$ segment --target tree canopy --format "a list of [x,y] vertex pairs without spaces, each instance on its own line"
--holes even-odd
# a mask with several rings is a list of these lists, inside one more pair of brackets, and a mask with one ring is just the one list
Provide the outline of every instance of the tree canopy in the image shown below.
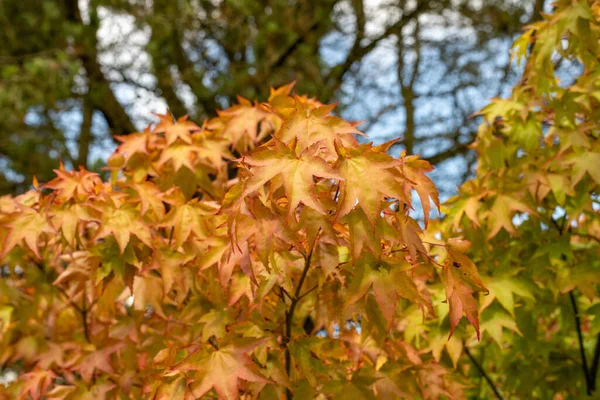
[[[216,111],[234,105],[236,96],[267,101],[269,86],[277,87],[296,80],[298,93],[305,93],[325,103],[339,101],[338,112],[347,119],[370,121],[362,128],[379,142],[402,136],[395,151],[405,148],[409,154],[420,153],[434,165],[453,158],[453,168],[440,168],[434,177],[447,193],[453,192],[475,159],[467,146],[474,138],[478,121],[468,117],[513,81],[516,73],[509,68],[507,50],[523,22],[538,18],[545,2],[537,0],[519,2],[458,0],[438,0],[425,2],[344,0],[271,0],[267,1],[161,0],[4,0],[0,6],[2,26],[0,56],[0,128],[5,139],[0,144],[0,193],[22,193],[27,190],[34,174],[42,180],[50,180],[61,159],[69,168],[81,165],[98,173],[116,144],[111,136],[130,134],[155,121],[151,112],[164,114],[168,109],[177,117],[188,114],[196,121],[215,116]],[[437,179],[441,173],[450,179]]]
[[[115,136],[119,144],[102,174],[60,164],[51,179],[33,179],[33,189],[18,196],[0,196],[0,372],[14,371],[18,379],[0,388],[0,398],[63,399],[191,399],[198,398],[291,399],[402,398],[413,399],[514,398],[565,399],[598,396],[597,381],[600,362],[600,136],[600,0],[558,0],[548,14],[528,25],[512,47],[511,57],[523,72],[507,97],[494,99],[480,111],[481,120],[473,146],[478,166],[455,195],[443,204],[431,177],[432,163],[407,151],[391,156],[396,139],[377,145],[365,138],[360,124],[334,115],[335,106],[295,92],[293,83],[270,89],[264,103],[237,96],[235,103],[196,125],[189,117],[163,114],[145,129]],[[430,218],[433,208],[441,209],[442,218]]]

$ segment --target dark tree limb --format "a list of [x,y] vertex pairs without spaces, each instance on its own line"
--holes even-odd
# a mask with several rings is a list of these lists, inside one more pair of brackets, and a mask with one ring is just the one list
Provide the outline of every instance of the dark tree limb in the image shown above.
[[472,355],[469,350],[465,345],[464,348],[465,352],[473,364],[479,372],[481,375],[486,381],[494,393],[497,399],[502,400],[503,400],[503,398],[498,389],[495,385],[491,379],[487,374],[483,368],[478,362]]
[[590,371],[590,378],[591,390],[592,392],[596,390],[596,382],[600,361],[600,333],[599,333],[596,340],[596,344],[592,360]]
[[[285,316],[285,334],[283,340],[285,347],[285,364],[286,372],[289,378],[291,371],[291,354],[288,345],[291,339],[294,313],[298,303],[302,299],[301,292],[302,288],[310,267],[314,247],[314,243],[309,252],[305,257],[305,262],[304,267],[293,297],[289,308]],[[290,389],[286,389],[286,399],[291,400],[293,395]]]
[[591,377],[586,358],[582,332],[581,327],[581,322],[575,298],[572,291],[570,291],[569,296],[574,313],[575,323],[576,328],[578,337],[580,353],[582,364],[583,372],[585,377],[587,393],[589,395],[591,395],[593,391],[592,386],[593,385]]
[[[113,135],[125,135],[136,131],[135,127],[126,111],[116,98],[110,86],[110,84],[103,73],[97,55],[97,42],[96,35],[98,22],[95,20],[94,24],[84,25],[77,0],[64,0],[67,21],[81,26],[82,34],[75,37],[76,49],[75,53],[77,57],[86,71],[90,86],[94,86],[94,92],[89,92],[90,100],[94,107],[102,113]],[[96,13],[92,9],[89,14]],[[94,21],[97,17],[92,15]]]
[[78,153],[75,167],[79,166],[87,167],[89,151],[92,140],[92,134],[91,130],[92,126],[92,121],[94,109],[87,96],[82,99],[82,122],[80,128],[80,132],[78,140]]
[[343,77],[357,61],[359,61],[365,56],[377,47],[380,42],[394,34],[399,35],[404,27],[424,12],[430,8],[429,2],[425,1],[418,1],[415,9],[405,14],[395,23],[387,27],[382,34],[376,37],[367,45],[361,47],[360,41],[355,40],[354,44],[344,62],[334,67],[324,80],[329,87],[328,98],[325,96],[324,101],[327,103],[341,85]]

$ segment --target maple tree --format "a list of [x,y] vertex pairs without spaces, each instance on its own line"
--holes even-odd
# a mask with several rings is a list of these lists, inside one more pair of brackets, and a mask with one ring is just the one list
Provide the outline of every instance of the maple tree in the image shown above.
[[[421,197],[427,225],[431,202],[440,207],[436,189],[426,174],[432,166],[415,156],[392,157],[386,153],[393,141],[377,146],[357,142],[358,126],[330,114],[335,107],[291,93],[292,84],[273,90],[267,103],[261,104],[240,98],[238,104],[199,126],[186,119],[160,115],[158,124],[140,132],[116,138],[122,143],[108,160],[109,180],[86,170],[66,171],[62,164],[55,178],[18,197],[3,197],[0,209],[3,260],[8,274],[1,282],[1,364],[21,371],[20,378],[0,393],[31,399],[120,398],[297,398],[356,396],[460,397],[464,383],[458,375],[434,360],[430,353],[421,353],[404,336],[407,312],[425,320],[435,318],[432,295],[441,295],[443,288],[436,286],[442,274],[449,275],[448,297],[453,329],[464,312],[479,333],[474,292],[486,290],[464,252],[468,244],[460,240],[435,243],[449,252],[432,257],[412,205],[413,190]],[[463,263],[469,275],[451,274],[455,262]]]
[[[450,199],[445,206],[446,218],[440,227],[441,231],[462,235],[472,243],[468,255],[473,259],[490,294],[480,299],[482,343],[467,340],[466,349],[492,384],[483,386],[480,393],[481,397],[561,399],[598,395],[597,384],[600,355],[600,299],[598,291],[600,280],[600,49],[600,1],[555,1],[553,13],[526,28],[525,32],[514,44],[512,58],[524,67],[523,76],[507,99],[495,99],[481,111],[483,118],[474,147],[478,153],[478,166],[475,177],[461,187],[457,196]],[[472,377],[482,376],[480,371],[472,371]],[[571,65],[566,71],[561,65]]]
[[[18,379],[0,390],[0,398],[63,399],[195,399],[455,398],[477,397],[574,398],[594,393],[600,353],[599,250],[599,77],[600,1],[557,1],[554,12],[530,26],[515,44],[515,59],[527,58],[522,79],[508,99],[496,99],[482,111],[484,119],[474,146],[480,156],[476,176],[442,207],[428,174],[432,168],[428,162],[403,152],[397,159],[387,154],[394,141],[378,145],[358,143],[359,125],[331,115],[335,106],[292,93],[292,84],[272,90],[266,104],[239,98],[238,104],[200,125],[166,115],[144,131],[117,137],[121,144],[107,162],[108,179],[82,169],[67,172],[61,165],[55,178],[18,197],[0,197],[0,257],[4,263],[0,285],[0,366],[19,372]],[[571,84],[557,79],[557,58],[575,63],[581,69]],[[431,203],[446,213],[442,220],[429,220]]]

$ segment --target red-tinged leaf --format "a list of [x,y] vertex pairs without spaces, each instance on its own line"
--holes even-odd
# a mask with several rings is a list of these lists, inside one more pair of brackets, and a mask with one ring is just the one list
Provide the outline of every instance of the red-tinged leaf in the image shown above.
[[78,203],[65,202],[65,203],[52,209],[54,210],[49,210],[48,215],[52,225],[56,231],[61,231],[67,243],[72,245],[78,232],[78,228],[81,222],[88,221],[99,221],[98,217],[94,215],[92,211],[88,206]]
[[247,100],[239,97],[240,104],[223,111],[218,111],[219,121],[211,121],[213,125],[220,125],[224,135],[228,140],[233,148],[241,153],[245,153],[256,145],[275,125],[273,118],[278,118],[273,114],[265,109],[265,108],[253,105]]
[[361,145],[355,148],[344,148],[341,141],[336,141],[336,150],[339,156],[336,166],[343,179],[340,183],[340,199],[338,205],[337,217],[340,218],[347,214],[356,206],[362,208],[373,228],[383,209],[382,203],[387,196],[397,199],[404,204],[411,204],[404,193],[402,184],[394,168],[399,165],[400,161],[386,154],[373,151],[370,144]]
[[258,149],[249,157],[244,157],[244,162],[252,167],[251,171],[252,175],[246,182],[242,197],[252,193],[277,176],[281,176],[283,186],[289,202],[288,217],[294,213],[297,205],[301,203],[325,215],[325,210],[319,201],[315,192],[314,177],[318,177],[338,180],[343,179],[330,165],[314,154],[319,149],[314,146],[306,150],[298,157],[293,150],[294,142],[288,146],[276,139],[271,146],[264,146]]
[[196,398],[200,398],[213,388],[214,388],[220,399],[239,399],[239,380],[262,383],[270,382],[259,374],[255,365],[247,353],[262,342],[255,342],[245,345],[239,345],[231,344],[207,354],[193,354],[176,366],[177,370],[194,370],[199,372],[202,376],[198,384],[192,384],[192,391]]
[[400,233],[401,239],[407,248],[412,261],[412,263],[417,263],[417,253],[427,254],[427,252],[420,237],[422,231],[417,222],[413,219],[396,212],[395,217],[398,229]]
[[43,188],[52,189],[57,192],[57,198],[62,201],[74,199],[77,201],[87,200],[91,195],[95,194],[94,190],[96,186],[102,184],[102,182],[98,175],[98,174],[84,170],[81,166],[79,171],[74,171],[68,172],[63,169],[55,170],[53,171],[57,174],[56,178],[42,186]]
[[381,245],[375,236],[371,225],[365,213],[360,208],[356,208],[346,215],[342,220],[348,227],[349,239],[352,258],[354,260],[358,259],[365,245],[371,253],[377,256],[381,253]]
[[194,171],[198,156],[199,149],[196,145],[183,143],[176,143],[168,147],[162,151],[160,157],[155,165],[157,169],[161,167],[166,164],[170,164],[175,172],[179,171],[184,166],[191,171]]
[[425,175],[426,172],[430,172],[433,168],[430,163],[413,156],[414,157],[405,157],[405,162],[401,169],[409,180],[415,183],[408,186],[411,187],[415,190],[419,196],[423,210],[425,225],[427,228],[430,212],[430,198],[441,213],[438,192],[430,178]]
[[150,130],[145,130],[144,133],[131,133],[127,135],[123,136],[115,136],[116,139],[123,143],[117,147],[116,152],[120,154],[124,155],[126,163],[132,156],[137,153],[148,154],[148,145],[150,134]]
[[155,270],[160,271],[163,287],[163,295],[167,295],[170,291],[174,283],[180,276],[183,270],[183,265],[194,257],[192,254],[185,254],[172,250],[169,248],[161,248],[156,250],[155,251],[154,256],[150,264]]
[[170,146],[178,140],[188,144],[192,144],[192,133],[201,129],[194,123],[187,120],[187,116],[184,116],[175,121],[168,115],[158,115],[160,122],[155,128],[155,132],[165,134],[166,142],[167,146]]
[[29,249],[39,258],[41,258],[38,245],[38,240],[43,233],[54,233],[55,231],[50,224],[46,215],[32,208],[21,205],[18,206],[20,210],[8,215],[3,225],[9,229],[7,235],[5,236],[0,255],[0,259],[4,257],[9,252],[17,245],[24,241]]
[[25,399],[28,395],[33,400],[43,399],[54,378],[56,378],[56,374],[50,370],[35,370],[24,374],[18,379],[23,382],[21,387],[20,398]]
[[480,336],[478,310],[473,293],[478,292],[488,292],[488,290],[484,285],[473,262],[461,252],[467,250],[469,246],[469,242],[462,240],[455,240],[449,243],[448,250],[448,259],[444,268],[444,274],[446,282],[446,294],[450,309],[450,324],[451,328],[450,337],[453,333],[464,313],[477,332],[478,340]]
[[384,265],[379,265],[370,255],[357,261],[354,271],[354,275],[348,289],[345,308],[362,298],[372,285],[375,298],[389,326],[395,313],[398,296],[406,298],[413,302],[421,304],[431,308],[431,305],[424,300],[419,293],[415,284],[401,268],[397,266],[390,266],[389,270]]
[[287,144],[297,141],[299,152],[301,152],[317,143],[322,143],[325,149],[323,156],[326,161],[334,161],[336,153],[334,145],[335,139],[340,140],[344,146],[355,147],[357,142],[353,134],[362,134],[355,126],[340,118],[329,115],[335,106],[335,104],[321,106],[315,109],[305,104],[297,97],[295,97],[295,107],[280,115],[285,119],[280,129],[274,136]]
[[124,344],[115,344],[92,352],[82,358],[78,364],[77,369],[85,383],[90,383],[95,371],[100,371],[109,374],[113,374],[114,371],[111,360],[111,355],[122,347]]

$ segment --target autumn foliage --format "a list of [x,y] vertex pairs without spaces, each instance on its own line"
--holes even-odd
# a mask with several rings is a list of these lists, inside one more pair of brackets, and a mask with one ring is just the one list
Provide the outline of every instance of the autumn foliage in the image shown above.
[[[599,356],[594,352],[589,364],[584,357],[594,343],[588,338],[600,331],[598,284],[600,280],[598,189],[600,183],[598,42],[600,7],[597,2],[560,2],[552,15],[530,27],[515,45],[515,58],[527,57],[523,78],[509,99],[496,99],[482,111],[484,120],[474,146],[480,156],[477,172],[443,208],[443,221],[429,221],[431,207],[441,208],[436,189],[426,174],[433,169],[428,162],[403,152],[397,159],[387,154],[394,141],[375,146],[360,139],[359,125],[332,115],[335,106],[292,93],[292,84],[273,90],[266,104],[239,98],[239,103],[200,125],[164,114],[146,130],[117,138],[121,143],[108,161],[106,178],[85,170],[56,169],[56,178],[20,196],[0,198],[0,257],[4,264],[0,286],[0,367],[18,371],[18,379],[6,387],[0,386],[0,398],[63,399],[283,399],[462,398],[476,385],[468,379],[486,379],[488,396],[502,392],[535,398],[593,393]],[[584,70],[572,85],[560,85],[551,59],[557,55],[578,61]],[[574,366],[585,368],[585,379],[565,379]],[[534,380],[515,373],[514,365],[529,370],[535,363]],[[563,38],[590,36],[590,41],[563,43]],[[553,364],[553,351],[567,358],[565,364]],[[570,360],[583,352],[583,363],[569,364]],[[488,345],[486,359],[479,341]]]
[[[112,177],[104,183],[95,172],[56,170],[56,178],[20,196],[2,198],[2,256],[8,265],[10,280],[2,280],[2,340],[0,362],[19,365],[23,372],[17,384],[20,397],[64,399],[79,398],[198,398],[204,395],[223,398],[281,398],[292,394],[337,396],[352,390],[370,397],[395,395],[435,397],[442,392],[455,397],[462,385],[428,354],[420,354],[401,335],[407,328],[407,309],[425,319],[434,317],[431,283],[445,273],[452,330],[465,313],[478,332],[478,321],[473,292],[485,290],[471,261],[464,254],[469,244],[461,240],[424,242],[422,229],[413,216],[412,190],[420,197],[427,226],[431,200],[439,208],[437,191],[426,174],[432,166],[415,156],[391,157],[386,153],[393,141],[379,146],[357,142],[358,125],[331,115],[334,106],[291,94],[292,84],[272,91],[267,104],[251,103],[245,99],[202,125],[161,114],[159,123],[143,131],[118,138],[121,144],[107,162]],[[428,248],[433,244],[446,250],[443,257],[430,257]]]

